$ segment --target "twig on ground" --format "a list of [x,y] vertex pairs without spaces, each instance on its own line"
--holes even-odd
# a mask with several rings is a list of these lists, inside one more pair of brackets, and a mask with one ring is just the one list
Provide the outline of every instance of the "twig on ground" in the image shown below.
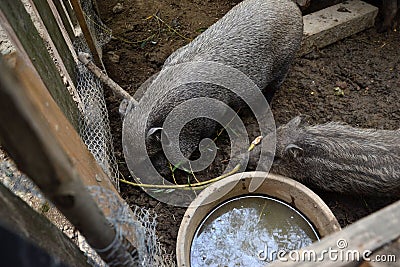
[[[241,164],[237,164],[233,169],[233,170],[227,173],[212,179],[206,181],[200,182],[196,179],[197,183],[180,184],[162,185],[150,184],[136,183],[128,181],[124,179],[120,179],[121,182],[127,184],[134,186],[143,187],[143,188],[164,189],[169,189],[192,190],[201,190],[208,186],[210,184],[223,179],[229,176],[234,174],[241,168]],[[260,144],[263,138],[262,136],[258,136],[251,144],[248,149],[248,152],[252,151],[258,144]],[[174,181],[176,184],[176,181],[174,177]]]

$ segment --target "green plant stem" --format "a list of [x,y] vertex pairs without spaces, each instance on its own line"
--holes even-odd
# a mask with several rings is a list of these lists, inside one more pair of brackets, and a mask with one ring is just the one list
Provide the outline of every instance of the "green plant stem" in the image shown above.
[[202,182],[192,184],[172,185],[174,184],[168,185],[158,185],[150,184],[136,183],[128,181],[124,179],[120,179],[121,182],[134,186],[142,187],[143,188],[164,189],[171,189],[192,190],[199,190],[203,189],[210,184],[214,182],[218,181],[236,173],[240,168],[240,164],[237,164],[233,170],[227,173],[217,177],[213,179]]

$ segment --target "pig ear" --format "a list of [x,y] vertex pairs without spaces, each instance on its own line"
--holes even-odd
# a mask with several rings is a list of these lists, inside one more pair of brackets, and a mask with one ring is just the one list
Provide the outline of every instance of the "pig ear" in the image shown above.
[[161,136],[161,132],[163,128],[161,127],[153,127],[155,128],[150,128],[147,134],[147,137],[153,136],[155,134],[159,131]]
[[298,146],[294,144],[289,144],[285,149],[285,153],[288,153],[295,158],[303,153],[303,149]]
[[119,108],[119,112],[122,118],[123,119],[129,112],[135,108],[136,103],[133,101],[127,100],[129,99],[125,99],[121,101]]
[[163,135],[166,144],[168,145],[170,142],[169,138],[168,137],[165,132],[164,132],[162,127],[153,127],[155,128],[150,128],[147,134],[147,138],[151,137],[155,137],[160,143],[161,141],[161,135]]
[[298,116],[289,121],[287,125],[293,127],[298,127],[300,125],[302,118],[301,116]]

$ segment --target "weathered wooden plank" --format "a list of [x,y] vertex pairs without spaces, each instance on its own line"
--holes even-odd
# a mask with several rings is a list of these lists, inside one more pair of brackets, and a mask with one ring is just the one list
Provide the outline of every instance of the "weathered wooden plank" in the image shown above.
[[66,12],[61,1],[57,0],[53,1],[54,0],[47,0],[52,2],[56,8],[59,15],[61,19],[65,29],[67,32],[69,37],[73,42],[75,39],[75,35],[74,30],[72,27],[72,26],[69,16]]
[[18,54],[14,53],[6,56],[4,59],[25,89],[26,88],[30,89],[25,91],[31,101],[35,103],[43,117],[49,125],[48,130],[52,132],[58,140],[63,149],[68,155],[73,165],[82,176],[84,184],[88,186],[96,185],[107,189],[119,196],[119,195],[112,183],[105,174],[83,142],[79,135],[74,129],[69,121],[65,117],[63,113],[46,89],[44,83],[40,80],[32,67],[27,64]]
[[309,53],[315,48],[321,48],[373,26],[378,12],[378,8],[359,0],[355,0],[351,1],[347,1],[321,10],[303,17],[304,27],[304,34],[302,46],[299,53],[302,55]]
[[32,17],[32,19],[40,34],[47,46],[50,54],[58,69],[68,90],[76,102],[80,104],[78,93],[75,86],[77,84],[76,69],[77,57],[72,42],[67,33],[56,8],[51,0],[27,0],[30,5],[30,11],[28,11]]
[[340,251],[335,255],[350,255],[349,260],[351,255],[356,255],[351,252],[353,252],[360,256],[360,262],[363,255],[370,256],[362,253],[370,251],[375,252],[382,248],[383,246],[396,240],[400,237],[400,201],[399,201],[383,209],[364,218],[336,233],[322,239],[321,241],[299,251],[301,256],[302,251],[310,251],[317,256],[314,260],[304,260],[294,261],[289,257],[287,262],[276,261],[268,267],[295,266],[357,266],[361,263],[356,261],[339,260],[330,259],[328,252],[333,250]]
[[[23,66],[24,61],[14,58],[14,68],[18,70],[17,76],[19,80],[4,65],[0,64],[0,123],[0,141],[22,171],[28,175],[42,191],[83,235],[91,246],[95,248],[106,248],[112,243],[116,236],[116,232],[106,219],[84,186],[82,180],[95,185],[99,180],[101,184],[113,186],[107,177],[84,146],[73,127],[62,114],[57,105],[52,99],[45,88],[43,82],[36,75],[29,66]],[[119,266],[131,266],[134,261],[126,249],[131,244],[127,243],[123,245],[118,244],[114,247],[117,251],[112,255],[108,253],[99,253],[106,262],[110,263],[118,255],[121,261],[129,265],[122,264]]]
[[3,28],[7,33],[12,43],[13,43],[17,50],[21,52],[26,60],[31,61],[54,99],[75,128],[78,128],[78,111],[77,107],[63,82],[61,77],[56,67],[47,50],[44,42],[39,35],[29,15],[20,1],[10,0],[2,0],[0,3],[0,22]]
[[360,266],[361,267],[396,267],[400,266],[400,238],[393,242],[384,246],[383,248],[375,252],[370,256],[368,261],[364,261]]
[[[68,14],[71,21],[73,27],[77,27],[79,25],[77,19],[73,10],[70,2],[68,1],[70,0],[61,0]],[[60,0],[56,0],[56,1],[60,1]]]
[[18,197],[11,192],[0,183],[0,224],[5,226],[22,237],[31,241],[50,254],[69,266],[90,266],[87,262],[86,258],[75,244],[56,227],[42,215],[36,212]]
[[39,108],[40,112],[49,124],[49,129],[57,138],[63,149],[71,159],[74,166],[82,175],[84,184],[88,186],[100,186],[109,190],[119,196],[118,193],[110,180],[97,163],[95,159],[69,121],[65,117],[59,107],[45,88],[43,82],[39,80],[33,68],[28,65],[20,56],[15,53],[4,58],[23,86],[30,89],[25,92],[28,96],[35,104]]
[[85,16],[85,15],[79,2],[79,0],[70,0],[76,15],[79,24],[81,28],[83,34],[93,57],[95,64],[99,67],[104,70],[104,66],[101,59],[102,52],[98,46],[96,46],[96,40],[89,27],[86,21]]
[[75,86],[77,81],[76,76],[76,63],[71,53],[70,47],[68,46],[60,28],[47,1],[48,0],[32,0],[40,17],[40,18],[47,30],[47,31],[59,54],[61,62],[58,64],[64,64],[65,68],[69,75],[69,79]]

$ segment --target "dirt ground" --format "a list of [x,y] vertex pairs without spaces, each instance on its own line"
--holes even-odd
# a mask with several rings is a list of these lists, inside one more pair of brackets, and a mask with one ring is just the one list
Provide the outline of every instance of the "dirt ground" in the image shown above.
[[[357,127],[369,127],[381,129],[398,129],[400,121],[400,31],[379,34],[373,28],[300,58],[296,59],[281,89],[274,97],[272,108],[277,125],[287,122],[296,115],[303,114],[311,124],[332,121],[342,121]],[[132,95],[143,82],[162,67],[163,62],[175,50],[184,45],[221,17],[240,0],[232,0],[103,0],[98,2],[101,17],[107,26],[112,29],[114,38],[104,48],[104,62],[109,75]],[[154,209],[158,215],[158,231],[161,242],[166,246],[168,252],[174,253],[177,233],[185,209],[165,205],[149,197],[139,189],[122,185],[122,194],[128,202]],[[394,201],[394,199],[370,198],[355,195],[347,196],[315,190],[330,207],[342,226],[346,226]],[[121,145],[121,123],[118,111],[118,101],[110,92],[106,91],[113,135],[121,172],[126,178],[130,175],[124,161]],[[340,97],[335,91],[335,87],[340,87],[343,93]],[[219,173],[207,173],[215,176]]]

